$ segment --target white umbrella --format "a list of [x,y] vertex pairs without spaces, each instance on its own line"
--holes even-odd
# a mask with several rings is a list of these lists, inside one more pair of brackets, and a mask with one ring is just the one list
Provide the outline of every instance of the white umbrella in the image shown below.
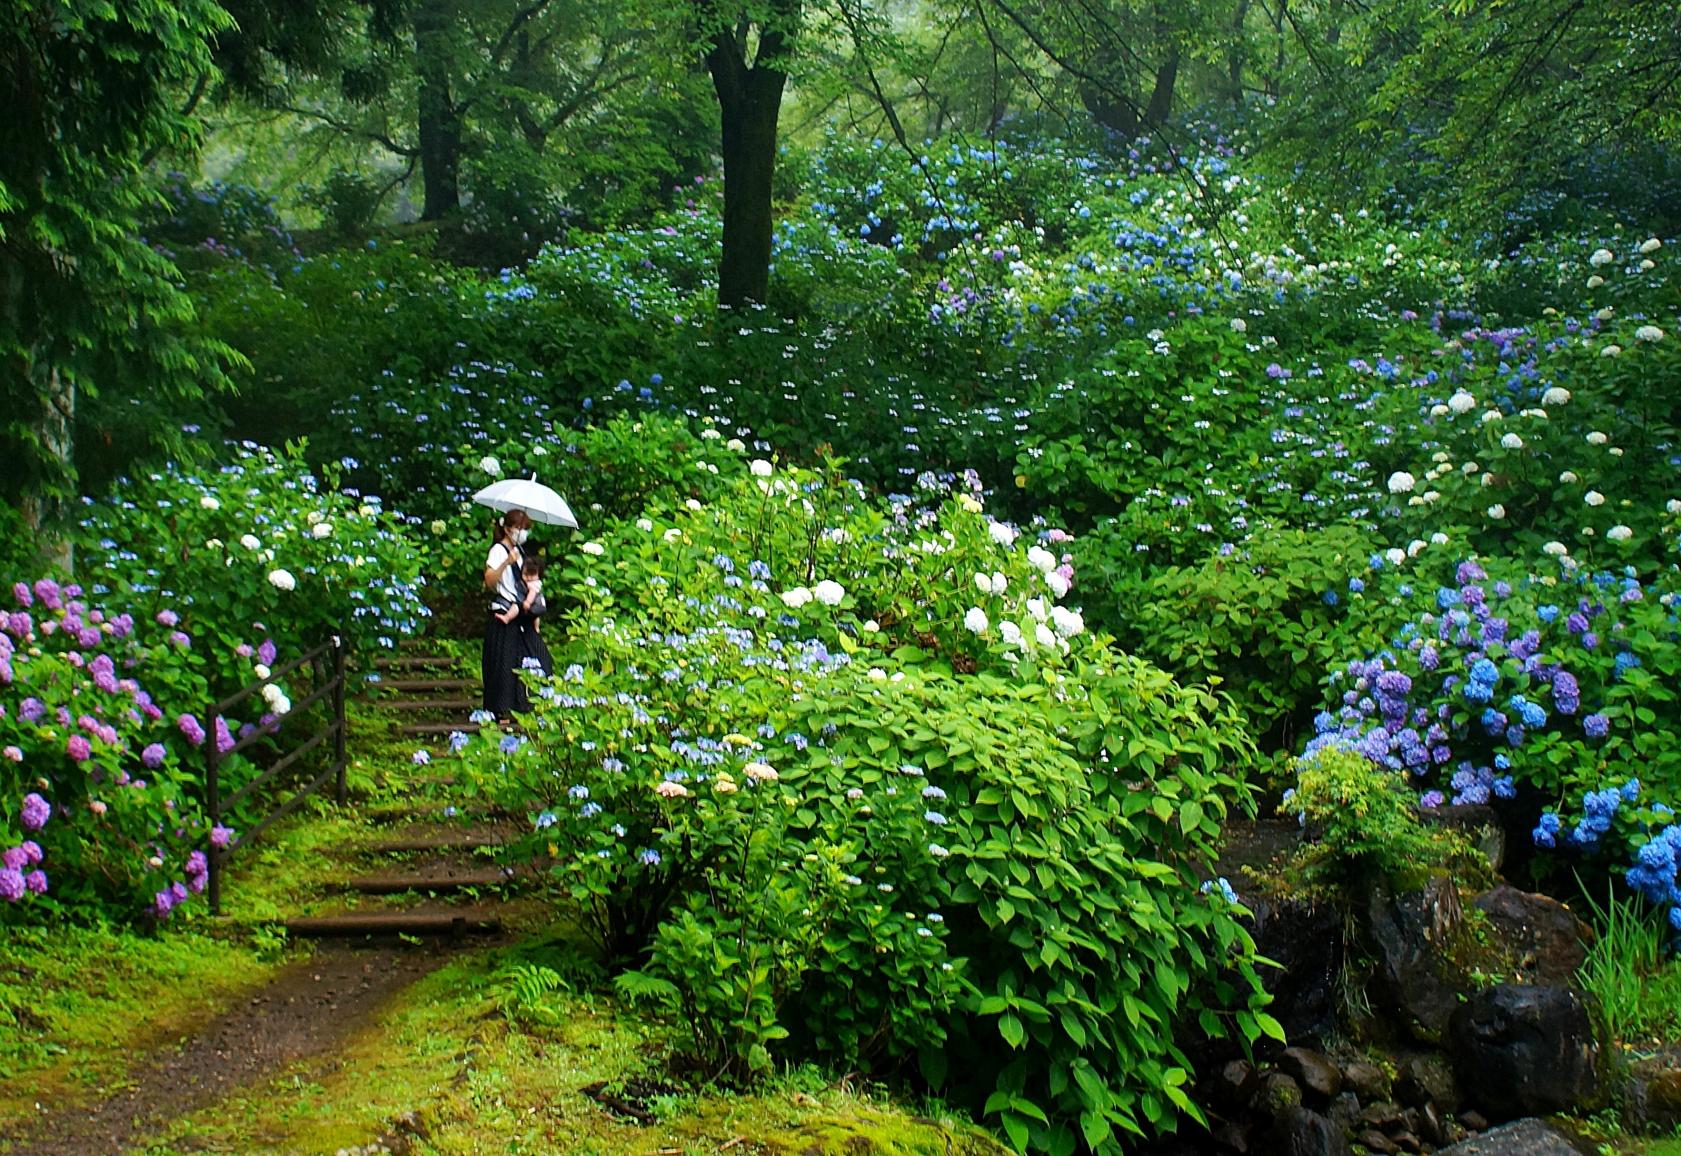
[[553,489],[536,481],[516,478],[496,482],[477,492],[473,498],[474,502],[502,512],[518,509],[524,511],[536,522],[577,529],[578,524],[566,501]]

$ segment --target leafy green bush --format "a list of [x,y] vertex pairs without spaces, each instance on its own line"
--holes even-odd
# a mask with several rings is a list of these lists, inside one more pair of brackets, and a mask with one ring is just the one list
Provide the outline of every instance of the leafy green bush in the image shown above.
[[1285,794],[1284,807],[1300,816],[1310,832],[1310,841],[1295,854],[1294,867],[1312,884],[1322,887],[1352,886],[1375,881],[1413,878],[1441,867],[1469,850],[1462,837],[1445,828],[1427,826],[1419,817],[1416,796],[1399,776],[1352,750],[1328,747],[1294,761],[1295,786]]
[[[757,461],[705,503],[656,503],[583,547],[562,578],[581,596],[553,683],[539,684],[528,736],[460,737],[466,782],[534,815],[524,852],[555,859],[552,877],[608,952],[641,963],[621,987],[671,1002],[689,1027],[694,1051],[717,1071],[760,1072],[779,1054],[809,1050],[881,1070],[916,1060],[926,1077],[993,1116],[1022,1148],[1118,1150],[1121,1133],[1172,1129],[1177,1111],[1196,1113],[1184,1091],[1190,1069],[1174,1038],[1183,1025],[1249,1040],[1278,1029],[1266,1013],[1239,910],[1198,888],[1228,808],[1247,794],[1227,769],[1243,752],[1236,720],[1217,700],[1113,651],[1056,598],[1066,587],[1046,528],[1026,551],[1013,527],[988,519],[974,496],[928,482],[917,495],[881,503],[845,480]],[[942,1064],[952,1046],[977,1058],[956,1072]]]

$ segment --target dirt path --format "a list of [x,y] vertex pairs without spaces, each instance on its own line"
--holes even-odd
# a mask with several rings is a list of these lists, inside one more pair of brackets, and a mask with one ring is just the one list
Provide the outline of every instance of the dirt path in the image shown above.
[[27,1127],[0,1135],[0,1151],[9,1156],[87,1156],[122,1152],[170,1120],[203,1107],[234,1089],[271,1077],[294,1062],[327,1053],[369,1022],[392,996],[444,964],[462,948],[448,943],[415,948],[362,948],[326,945],[311,958],[286,969],[270,984],[172,1049],[162,1049],[132,1073],[130,1085],[89,1102],[73,1105],[44,1102],[39,1117]]

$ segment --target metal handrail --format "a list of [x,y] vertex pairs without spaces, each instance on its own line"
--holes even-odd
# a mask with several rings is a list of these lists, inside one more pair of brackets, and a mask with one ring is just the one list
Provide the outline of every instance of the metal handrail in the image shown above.
[[[332,737],[333,743],[332,762],[285,801],[267,813],[225,848],[208,847],[208,897],[212,914],[220,914],[222,873],[232,852],[322,788],[330,777],[335,781],[335,800],[342,805],[346,798],[346,672],[347,650],[344,638],[338,634],[211,707],[207,720],[206,765],[206,811],[212,831],[221,825],[224,809],[235,805]],[[281,678],[307,664],[317,664],[329,653],[333,655],[332,674],[286,714],[233,743],[226,752],[217,749],[215,736],[226,712]],[[261,739],[279,732],[289,718],[330,697],[332,718],[328,724],[280,758],[255,779],[236,790],[225,801],[221,795],[220,770],[223,761]]]

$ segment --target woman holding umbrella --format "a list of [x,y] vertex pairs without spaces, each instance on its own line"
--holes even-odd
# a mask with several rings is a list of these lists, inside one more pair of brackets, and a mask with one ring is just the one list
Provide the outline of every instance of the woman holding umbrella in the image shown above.
[[519,584],[524,560],[523,546],[529,535],[532,518],[524,511],[516,508],[505,512],[497,525],[484,572],[484,586],[493,593],[493,608],[489,614],[482,653],[483,708],[504,722],[514,712],[529,710],[529,700],[519,674],[527,651],[524,639],[524,625],[517,619],[505,623],[496,613],[494,606],[519,605],[524,593]]
[[[576,529],[578,524],[565,500],[551,488],[532,479],[500,480],[474,494],[474,502],[502,513],[487,560],[484,576],[485,588],[493,592],[492,602],[504,609],[524,602],[520,579],[525,562],[524,546],[533,522]],[[528,657],[536,659],[548,671],[547,651],[527,615],[521,612],[505,623],[492,609],[486,628],[482,665],[484,709],[505,722],[511,712],[529,710],[529,700],[519,673]]]

